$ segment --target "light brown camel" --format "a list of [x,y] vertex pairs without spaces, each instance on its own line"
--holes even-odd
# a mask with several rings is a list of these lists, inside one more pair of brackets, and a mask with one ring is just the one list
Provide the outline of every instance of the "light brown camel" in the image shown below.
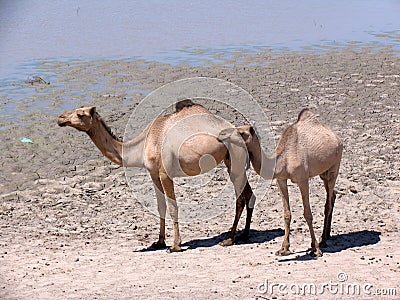
[[121,166],[145,168],[150,174],[155,188],[160,219],[160,232],[158,241],[153,244],[154,248],[165,248],[165,219],[167,206],[173,222],[174,234],[173,244],[168,250],[173,251],[181,251],[181,241],[178,222],[178,209],[174,191],[173,177],[194,176],[207,172],[212,169],[223,160],[226,165],[236,193],[236,213],[233,225],[227,239],[221,245],[232,245],[238,222],[245,205],[247,209],[247,215],[245,229],[242,237],[246,237],[249,232],[253,206],[250,201],[255,199],[247,179],[245,171],[247,152],[245,144],[239,145],[234,145],[229,149],[216,138],[220,131],[227,128],[235,128],[232,124],[212,114],[207,109],[188,100],[184,100],[176,103],[176,112],[156,119],[138,136],[132,140],[127,142],[119,141],[114,135],[97,112],[95,107],[84,107],[74,110],[64,112],[58,119],[58,126],[70,126],[87,133],[99,150],[111,161]]
[[[275,152],[269,156],[262,151],[258,137],[254,130],[251,126],[244,126],[237,128],[247,146],[252,164],[257,173],[266,179],[276,179],[283,203],[285,226],[285,234],[281,249],[275,254],[280,255],[290,255],[289,245],[289,238],[291,215],[287,182],[288,178],[299,186],[303,200],[304,216],[309,227],[311,238],[311,255],[322,256],[320,248],[326,246],[326,242],[330,237],[332,214],[336,197],[334,187],[338,174],[342,155],[343,145],[341,139],[328,127],[320,123],[315,115],[306,108],[300,112],[297,122],[288,127],[283,133],[278,142]],[[320,243],[316,240],[312,223],[313,219],[309,201],[309,178],[317,176],[318,174],[323,181],[327,194],[325,209],[324,227]],[[233,129],[227,129],[220,132],[219,139],[231,144],[240,142],[236,135],[232,135]]]

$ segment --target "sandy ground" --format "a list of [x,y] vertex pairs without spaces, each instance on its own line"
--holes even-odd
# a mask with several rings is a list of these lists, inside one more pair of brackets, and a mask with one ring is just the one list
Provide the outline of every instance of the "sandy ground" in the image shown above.
[[[396,299],[400,294],[399,210],[400,206],[400,57],[387,49],[354,48],[330,49],[325,54],[289,52],[278,54],[267,51],[256,54],[237,53],[230,58],[196,67],[183,64],[173,65],[140,61],[98,61],[74,63],[45,64],[39,68],[45,76],[49,70],[58,76],[49,86],[33,86],[31,100],[16,107],[22,113],[19,119],[8,117],[1,119],[0,228],[0,299],[281,299],[308,298],[346,299]],[[214,218],[181,225],[181,233],[186,252],[169,254],[165,250],[151,251],[146,248],[158,238],[158,218],[144,209],[128,185],[122,168],[113,165],[102,156],[87,136],[70,128],[59,128],[56,124],[57,115],[67,108],[74,108],[81,104],[97,106],[99,112],[118,135],[122,136],[130,114],[146,93],[171,81],[196,76],[203,76],[228,80],[250,92],[263,109],[277,138],[285,127],[296,120],[298,112],[306,106],[311,109],[343,137],[345,148],[337,188],[339,194],[334,212],[331,238],[322,258],[314,259],[305,254],[311,242],[303,216],[300,196],[296,186],[290,185],[292,215],[291,249],[294,253],[287,257],[275,257],[283,237],[283,222],[281,202],[274,183],[264,198],[257,200],[249,241],[224,248],[217,244],[225,238],[234,216],[233,202],[226,212]],[[311,181],[311,201],[316,233],[321,234],[323,222],[324,189],[320,180],[316,178]],[[218,182],[193,193],[181,188],[182,197],[211,198]],[[132,189],[151,189],[150,179]],[[172,229],[169,221],[167,228],[167,244],[172,243]],[[233,123],[233,114],[214,110]],[[20,137],[29,137],[34,144],[20,143]],[[37,103],[47,103],[45,107],[37,109]]]

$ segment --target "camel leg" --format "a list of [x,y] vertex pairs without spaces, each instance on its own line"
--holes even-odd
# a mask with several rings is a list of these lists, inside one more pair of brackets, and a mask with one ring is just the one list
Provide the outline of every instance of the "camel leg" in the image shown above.
[[169,212],[171,217],[173,221],[174,236],[174,240],[173,244],[169,249],[170,252],[177,252],[181,251],[181,240],[179,231],[178,214],[178,208],[175,196],[174,189],[173,180],[169,178],[166,173],[160,173],[160,179],[163,189],[165,193]]
[[334,173],[329,171],[329,170],[320,176],[324,183],[327,195],[325,206],[324,217],[324,226],[322,235],[320,241],[320,247],[327,247],[326,241],[332,236],[330,234],[331,230],[331,225],[333,210],[335,202],[336,196],[334,189],[338,173]]
[[251,188],[250,184],[247,182],[243,191],[240,197],[244,197],[246,208],[246,213],[247,211],[246,217],[246,221],[245,228],[243,232],[238,238],[238,240],[247,240],[249,235],[251,222],[254,206],[251,205],[252,198],[255,197]]
[[157,200],[158,210],[160,218],[160,230],[159,237],[158,241],[152,244],[152,248],[158,249],[162,249],[166,247],[165,240],[165,227],[166,209],[166,205],[164,191],[159,177],[157,176],[151,176],[153,183],[156,195]]
[[220,243],[220,245],[225,246],[229,246],[233,245],[234,239],[235,234],[239,220],[245,206],[245,200],[244,198],[239,196],[236,201],[236,211],[234,221],[230,231],[229,234],[228,238]]
[[236,197],[237,197],[236,204],[236,209],[234,221],[229,234],[228,238],[220,243],[220,245],[225,246],[229,246],[233,244],[235,234],[239,220],[246,204],[247,213],[245,229],[243,235],[240,239],[247,239],[250,229],[250,225],[253,211],[253,207],[250,207],[250,202],[252,197],[254,197],[252,190],[248,182],[245,173],[244,178],[247,181],[242,192],[241,190],[242,182],[243,178],[236,177],[232,173],[231,166],[231,162],[229,158],[225,158],[224,162],[227,167],[232,183],[234,184]]
[[284,213],[284,217],[285,233],[281,248],[276,252],[276,255],[288,255],[291,253],[289,249],[290,245],[289,238],[290,232],[291,214],[289,202],[289,197],[287,184],[287,180],[279,180],[278,178],[277,183],[278,187],[282,200]]
[[310,255],[313,256],[322,256],[322,252],[320,249],[319,244],[316,239],[314,231],[312,221],[313,223],[313,218],[309,201],[309,184],[308,180],[300,183],[298,185],[300,189],[302,197],[304,210],[303,214],[305,218],[309,228],[311,237],[311,248]]

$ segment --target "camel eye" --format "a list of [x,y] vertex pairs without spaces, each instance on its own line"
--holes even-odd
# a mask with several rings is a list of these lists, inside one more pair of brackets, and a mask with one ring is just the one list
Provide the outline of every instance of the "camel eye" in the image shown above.
[[84,114],[85,113],[78,112],[77,114],[78,118],[81,118],[79,119],[83,118]]

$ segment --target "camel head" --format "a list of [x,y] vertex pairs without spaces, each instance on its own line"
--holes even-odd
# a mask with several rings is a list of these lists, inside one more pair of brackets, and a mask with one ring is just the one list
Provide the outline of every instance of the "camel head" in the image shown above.
[[[240,145],[244,140],[244,142],[248,150],[255,150],[259,148],[259,141],[256,133],[253,127],[249,125],[245,125],[235,128],[228,128],[221,131],[218,136],[218,139],[222,142],[229,139],[230,142]],[[241,138],[237,135],[233,134],[236,130],[242,138],[242,140],[239,139]]]
[[[253,159],[261,160],[261,156],[262,152],[260,143],[256,132],[252,126],[248,125],[244,125],[236,128],[228,128],[221,131],[218,136],[219,141],[224,143],[232,143],[238,145],[242,145],[243,141],[247,149],[249,156],[254,168],[260,172],[260,164],[254,165]],[[240,134],[234,134],[235,132]]]
[[244,125],[236,128],[243,139],[247,147],[251,147],[254,143],[254,142],[258,142],[258,138],[253,127],[249,125]]
[[61,114],[58,119],[58,125],[62,127],[65,126],[70,126],[80,131],[84,131],[86,132],[92,128],[96,115],[96,107],[82,107],[78,109],[66,111]]

